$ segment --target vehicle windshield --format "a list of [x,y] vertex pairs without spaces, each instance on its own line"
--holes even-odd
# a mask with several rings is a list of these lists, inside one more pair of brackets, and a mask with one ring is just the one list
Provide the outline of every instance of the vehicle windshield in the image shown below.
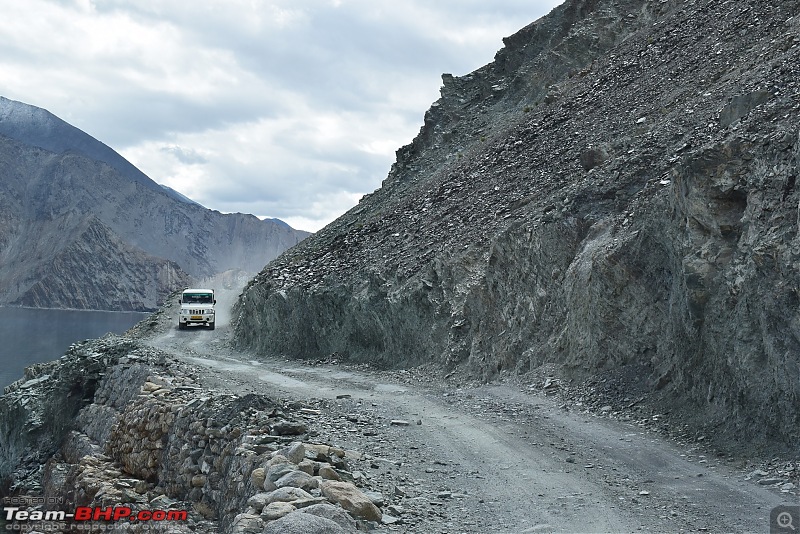
[[213,300],[212,295],[208,293],[189,293],[183,295],[183,303],[188,304],[211,304]]

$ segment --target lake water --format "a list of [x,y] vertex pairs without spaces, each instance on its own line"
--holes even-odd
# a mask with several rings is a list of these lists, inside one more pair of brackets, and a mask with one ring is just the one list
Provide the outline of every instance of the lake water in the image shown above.
[[35,309],[0,307],[0,395],[3,388],[21,377],[25,367],[34,363],[50,361],[61,357],[71,344],[77,341],[101,337],[107,333],[122,333],[146,317],[148,313],[63,310]]

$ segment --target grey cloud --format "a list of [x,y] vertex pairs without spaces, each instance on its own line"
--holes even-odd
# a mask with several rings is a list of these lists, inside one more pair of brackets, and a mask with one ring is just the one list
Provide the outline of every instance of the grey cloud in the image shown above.
[[167,146],[161,148],[161,151],[172,155],[183,163],[188,165],[197,164],[203,164],[208,162],[208,160],[194,149],[187,149],[177,146]]
[[[200,103],[188,100],[178,95],[171,95],[134,88],[127,88],[110,95],[102,95],[96,100],[86,104],[81,111],[80,122],[92,126],[85,126],[87,132],[112,146],[123,147],[134,145],[145,140],[164,139],[177,132],[196,132],[227,127],[231,124],[251,121],[257,118],[276,117],[279,110],[268,101],[249,101],[232,95],[215,102]],[[118,99],[125,101],[124,105],[116,104]]]
[[[474,29],[508,27],[507,36],[546,13],[559,2],[520,0],[436,0],[405,0],[401,3],[378,3],[373,0],[343,0],[338,8],[324,0],[301,2],[278,0],[259,2],[260,11],[251,11],[251,2],[177,2],[106,0],[92,3],[94,12],[74,9],[75,17],[106,16],[134,21],[141,28],[160,27],[160,35],[182,48],[181,65],[156,64],[119,49],[119,55],[103,54],[75,62],[63,50],[46,51],[47,42],[38,40],[34,51],[26,43],[0,37],[0,54],[5,65],[21,65],[41,73],[34,87],[25,87],[25,76],[5,76],[9,88],[4,95],[48,109],[119,151],[138,147],[139,166],[159,182],[167,177],[153,174],[179,174],[165,161],[177,161],[201,170],[208,179],[192,198],[214,210],[250,212],[274,217],[319,220],[333,215],[312,212],[311,204],[371,192],[384,180],[398,147],[411,141],[421,125],[425,110],[437,98],[441,72],[464,74],[490,61],[506,35],[491,36],[495,43],[449,42],[447,36]],[[347,121],[350,129],[337,138],[315,139],[314,119],[320,116]],[[197,94],[185,75],[216,77],[208,94]],[[398,143],[384,154],[369,154],[357,145],[368,139],[384,145],[395,138]],[[303,12],[285,24],[274,23],[269,5]],[[248,126],[262,121],[270,129],[255,140],[246,139]],[[176,77],[172,85],[148,86],[156,72]],[[73,21],[70,17],[51,21],[50,28],[67,28]],[[237,161],[233,149],[249,151],[257,156]],[[383,114],[393,117],[391,126],[377,123]],[[251,24],[253,14],[265,17],[262,26]],[[54,17],[52,12],[41,11],[30,17]],[[43,101],[33,100],[24,93],[40,95]],[[40,8],[49,4],[30,2]],[[174,179],[170,185],[181,191]],[[241,133],[245,141],[233,139]]]
[[[429,84],[434,91],[439,85],[438,75],[444,72],[459,72],[453,65],[465,63],[456,50],[444,49],[436,35],[426,32],[427,28],[370,19],[363,14],[360,5],[345,3],[337,9],[326,3],[309,10],[307,20],[298,26],[280,30],[269,29],[255,34],[244,32],[238,27],[226,26],[201,8],[191,19],[179,18],[169,21],[192,37],[189,42],[231,51],[242,67],[265,81],[265,86],[286,87],[320,107],[350,110],[378,109],[386,104],[385,79],[400,79],[411,84]],[[280,108],[268,92],[262,95],[233,93],[228,98],[202,103],[188,101],[181,95],[165,94],[142,87],[117,88],[115,97],[125,99],[125,106],[117,106],[112,102],[99,102],[98,107],[84,111],[88,122],[102,123],[104,117],[112,124],[96,132],[107,142],[115,146],[131,145],[153,132],[186,132],[217,128],[226,123],[235,123],[292,111]],[[423,9],[439,13],[440,17],[470,18],[500,16],[501,8],[472,1],[465,5],[451,2],[443,7],[438,3]],[[145,21],[154,21],[165,14],[151,4],[149,11],[136,3],[117,1],[98,3],[97,10],[124,11]],[[532,10],[528,1],[504,4],[502,9]],[[420,122],[424,109],[416,111],[415,119]],[[108,117],[108,110],[116,108],[115,116]]]

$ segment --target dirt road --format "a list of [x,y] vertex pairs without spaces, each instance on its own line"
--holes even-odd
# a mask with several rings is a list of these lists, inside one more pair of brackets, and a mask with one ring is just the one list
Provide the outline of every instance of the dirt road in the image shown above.
[[399,522],[383,527],[386,532],[444,533],[615,532],[769,532],[770,512],[776,505],[798,505],[798,496],[744,480],[746,473],[721,460],[674,444],[644,429],[604,417],[565,410],[557,401],[540,393],[529,393],[511,385],[497,384],[457,388],[417,377],[413,372],[382,372],[330,363],[310,365],[236,352],[228,344],[229,327],[222,321],[215,331],[192,330],[179,331],[170,322],[149,342],[191,364],[206,385],[239,393],[254,392],[298,402],[309,409],[310,427],[316,430],[315,439],[362,452],[361,472],[365,485],[384,494],[384,512]]

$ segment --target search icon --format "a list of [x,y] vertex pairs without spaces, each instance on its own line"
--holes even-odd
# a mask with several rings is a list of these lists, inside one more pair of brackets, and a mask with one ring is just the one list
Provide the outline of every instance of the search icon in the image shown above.
[[790,529],[793,531],[797,531],[793,524],[793,517],[789,512],[785,511],[778,514],[776,519],[778,526],[783,529]]
[[[770,515],[770,534],[800,534],[797,527],[800,526],[800,506],[794,505],[781,505],[772,509]],[[796,527],[795,521],[799,521]]]

